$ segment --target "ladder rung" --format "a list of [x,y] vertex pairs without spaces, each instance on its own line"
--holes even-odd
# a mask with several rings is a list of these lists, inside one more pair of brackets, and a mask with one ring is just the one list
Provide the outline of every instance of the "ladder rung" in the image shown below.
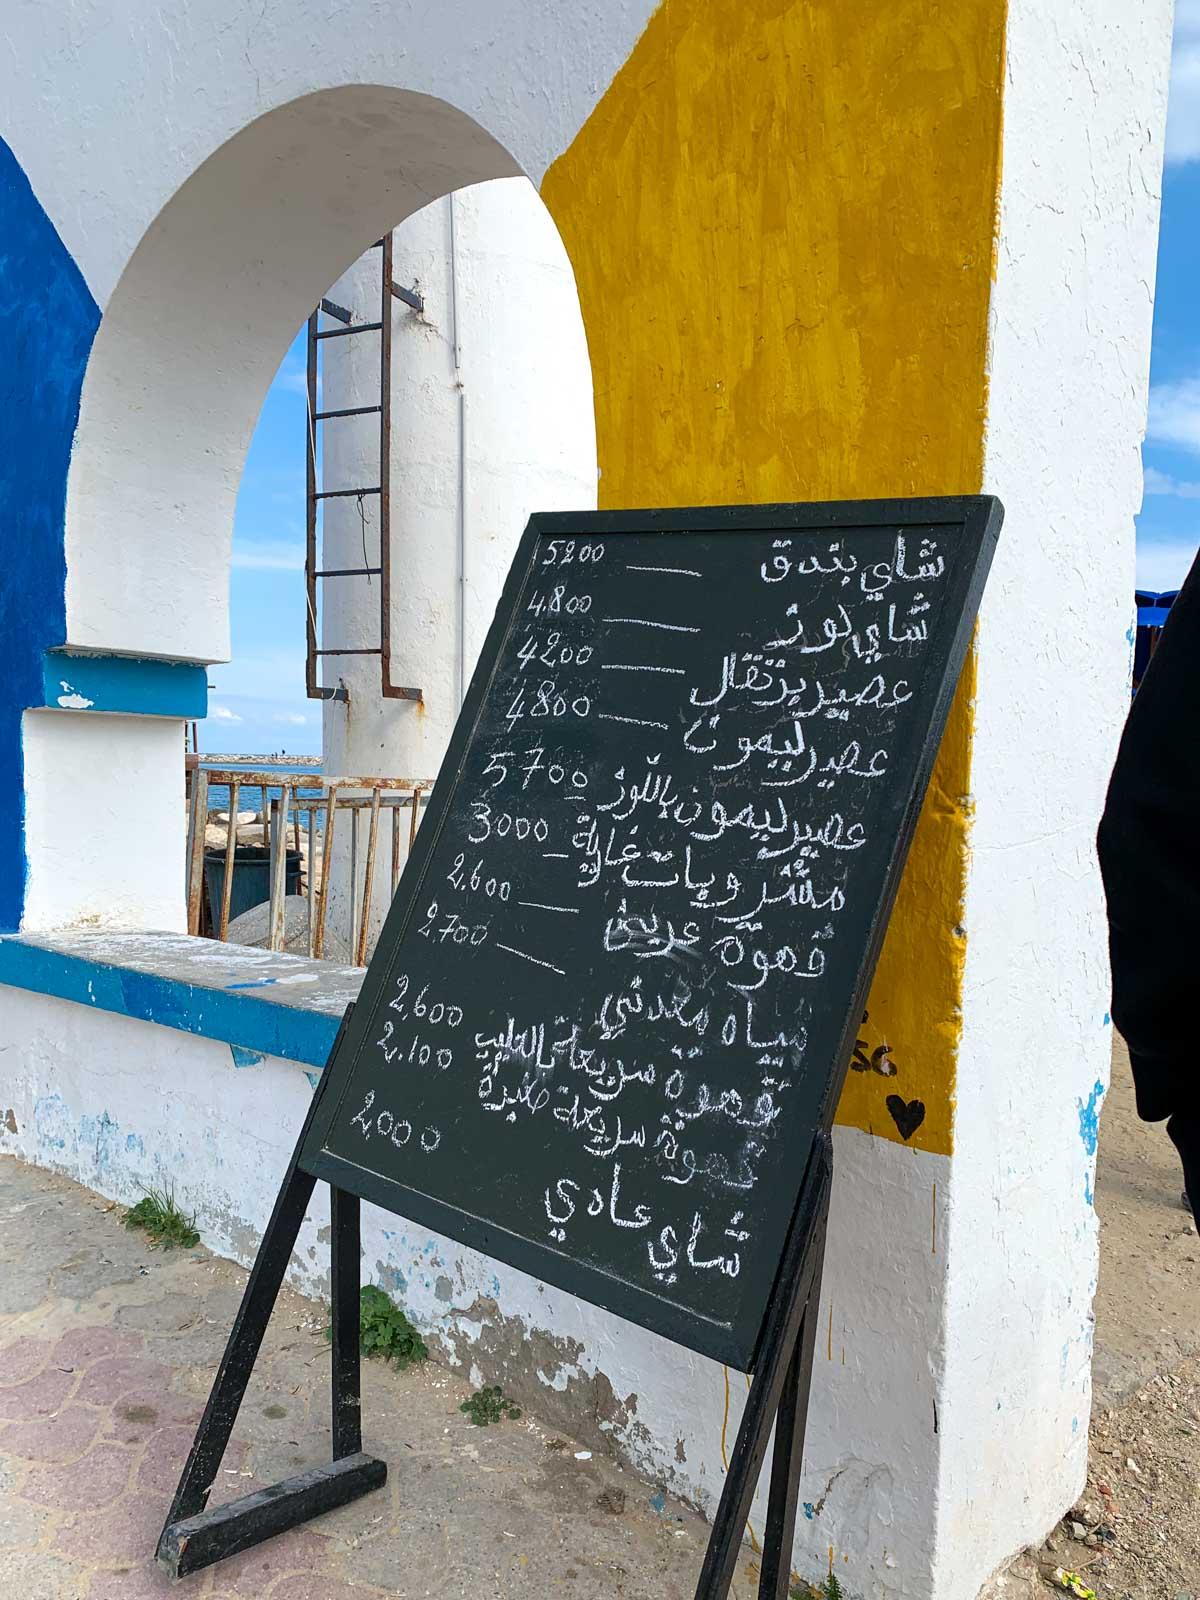
[[352,321],[352,314],[349,310],[326,298],[322,298],[318,309],[333,317],[344,324],[349,325]]
[[370,414],[379,413],[383,407],[378,405],[317,411],[314,414],[314,420],[321,420]]
[[325,578],[356,575],[378,575],[382,573],[382,567],[367,567],[348,569],[328,569],[318,570],[313,573],[314,578]]
[[315,493],[313,499],[320,500],[341,497],[357,497],[367,495],[377,495],[382,492],[379,486],[356,489],[346,489],[335,491],[324,491]]
[[322,340],[354,335],[359,333],[382,330],[382,321],[377,321],[334,329],[318,331],[314,337],[318,340]]
[[379,648],[370,648],[350,649],[324,649],[313,652],[319,656],[373,655],[381,655],[383,651]]
[[393,281],[391,285],[391,293],[416,312],[423,313],[425,309],[423,297],[415,290],[406,288]]

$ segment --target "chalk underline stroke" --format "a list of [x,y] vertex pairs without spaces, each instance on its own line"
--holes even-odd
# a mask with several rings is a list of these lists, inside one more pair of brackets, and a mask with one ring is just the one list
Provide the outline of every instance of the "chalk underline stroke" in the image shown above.
[[506,951],[539,966],[555,972],[560,975],[565,976],[565,970],[549,962],[533,956],[528,953],[500,942],[496,940],[496,947]]
[[643,664],[607,663],[601,663],[601,670],[612,670],[636,672],[646,672],[679,675],[685,675],[685,669],[674,667]]
[[618,722],[660,729],[664,731],[670,731],[668,724],[658,721],[608,713],[597,713],[598,719],[613,720]]
[[703,575],[700,571],[693,569],[685,569],[665,566],[626,564],[626,570],[661,573],[699,578]]
[[702,632],[698,626],[675,624],[654,620],[629,617],[605,617],[600,620],[606,624],[619,624],[643,626],[662,630],[696,634]]

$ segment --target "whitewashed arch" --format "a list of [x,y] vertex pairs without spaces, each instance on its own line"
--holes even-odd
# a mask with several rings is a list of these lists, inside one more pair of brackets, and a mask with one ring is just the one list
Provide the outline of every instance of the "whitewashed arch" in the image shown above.
[[310,94],[258,118],[208,158],[170,200],[147,231],[120,277],[101,323],[86,375],[67,491],[67,631],[71,647],[211,662],[228,655],[228,570],[235,499],[245,453],[267,387],[293,335],[323,292],[382,233],[444,193],[480,181],[519,173],[517,162],[478,123],[440,100],[396,88],[352,85]]

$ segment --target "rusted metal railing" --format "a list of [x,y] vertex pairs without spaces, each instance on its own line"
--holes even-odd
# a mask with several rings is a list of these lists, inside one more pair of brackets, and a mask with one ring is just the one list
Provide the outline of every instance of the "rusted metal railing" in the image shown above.
[[[302,867],[302,891],[307,899],[306,940],[308,955],[323,959],[327,942],[334,843],[339,816],[348,813],[350,829],[348,950],[355,965],[367,964],[381,830],[385,813],[390,813],[390,893],[394,894],[405,857],[410,852],[433,781],[407,778],[307,775],[301,772],[206,767],[188,760],[187,908],[189,933],[228,939],[239,830],[262,825],[262,845],[268,850],[268,949],[285,948],[289,832]],[[211,802],[214,787],[228,790],[228,816],[218,820],[224,831],[223,873],[217,904],[210,904],[205,893],[205,855],[212,813],[226,809]],[[262,799],[252,824],[239,823],[239,802],[256,792]],[[360,837],[364,819],[367,833],[365,861],[360,883]]]

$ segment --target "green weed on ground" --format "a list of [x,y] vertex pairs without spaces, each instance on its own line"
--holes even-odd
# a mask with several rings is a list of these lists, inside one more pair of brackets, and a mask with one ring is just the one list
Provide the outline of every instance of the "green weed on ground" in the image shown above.
[[486,1426],[498,1423],[506,1416],[511,1420],[519,1420],[522,1415],[521,1408],[503,1396],[500,1386],[485,1386],[460,1405],[459,1409],[469,1417],[472,1423],[478,1426]]
[[127,1228],[144,1230],[152,1243],[168,1249],[173,1247],[192,1248],[199,1244],[201,1238],[195,1227],[195,1217],[185,1215],[178,1207],[170,1190],[150,1190],[125,1215],[124,1224]]
[[[367,1285],[360,1289],[360,1350],[364,1356],[381,1358],[402,1370],[428,1359],[428,1350],[419,1332],[399,1306],[379,1286]],[[332,1340],[332,1326],[326,1328],[326,1338]]]
[[845,1592],[835,1575],[831,1573],[821,1585],[815,1587],[804,1582],[793,1585],[789,1592],[790,1600],[846,1600]]

